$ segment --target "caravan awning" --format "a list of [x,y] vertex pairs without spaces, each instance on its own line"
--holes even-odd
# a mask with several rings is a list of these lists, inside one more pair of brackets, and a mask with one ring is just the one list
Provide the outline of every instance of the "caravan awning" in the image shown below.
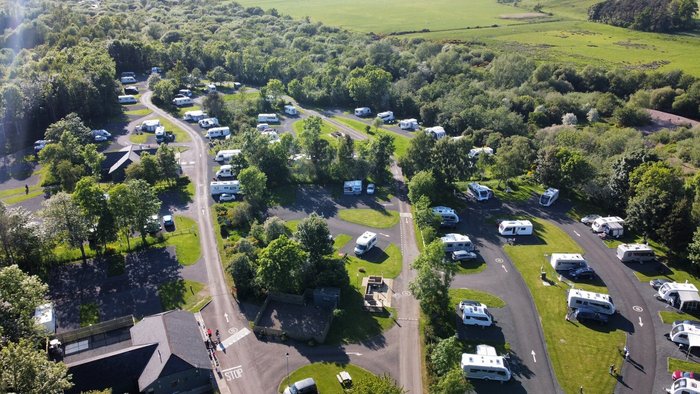
[[687,305],[691,309],[697,309],[700,305],[700,294],[695,291],[678,291],[679,296],[680,308],[682,311]]

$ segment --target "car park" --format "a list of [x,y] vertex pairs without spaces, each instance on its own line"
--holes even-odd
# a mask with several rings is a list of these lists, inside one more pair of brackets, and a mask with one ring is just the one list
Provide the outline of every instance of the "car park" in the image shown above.
[[451,253],[451,259],[454,261],[464,261],[473,260],[477,258],[477,254],[474,252],[466,251],[462,250],[458,250]]
[[671,280],[663,278],[655,278],[657,279],[653,279],[649,282],[653,289],[658,290],[663,284],[672,282]]
[[366,190],[368,195],[373,195],[375,192],[375,185],[373,184],[368,184]]
[[172,215],[164,215],[163,218],[163,225],[166,227],[174,227],[175,223]]
[[580,322],[585,321],[591,321],[603,324],[607,323],[609,319],[608,315],[597,312],[591,309],[585,308],[579,308],[574,311],[573,315],[576,320]]
[[576,280],[593,280],[596,275],[595,271],[590,267],[586,266],[569,271],[569,278]]
[[601,215],[594,214],[590,214],[581,218],[580,222],[584,224],[590,226],[596,219],[601,218]]
[[219,201],[222,202],[234,201],[235,199],[235,195],[233,194],[224,193],[219,196]]

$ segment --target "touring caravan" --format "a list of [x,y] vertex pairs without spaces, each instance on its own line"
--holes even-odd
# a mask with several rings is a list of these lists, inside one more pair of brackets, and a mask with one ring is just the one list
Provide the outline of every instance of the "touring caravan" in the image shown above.
[[207,130],[206,137],[207,138],[211,139],[218,138],[222,138],[226,137],[230,135],[230,128],[228,127],[215,127]]
[[608,315],[613,315],[615,312],[615,307],[612,299],[609,294],[598,293],[576,289],[568,289],[567,303],[568,307],[576,309],[581,308],[592,310],[592,311]]
[[134,76],[124,76],[120,78],[120,82],[123,84],[128,84],[135,83],[137,82]]
[[275,114],[258,114],[257,121],[259,123],[280,123],[280,121],[277,115]]
[[53,335],[56,331],[56,319],[53,304],[49,302],[38,306],[35,308],[34,319],[36,325],[41,327],[48,333]]
[[395,121],[394,115],[392,111],[384,111],[386,112],[382,112],[378,113],[377,118],[381,119],[384,123],[390,123]]
[[359,195],[361,194],[363,189],[362,182],[361,180],[354,180],[350,181],[345,181],[344,184],[344,194],[347,195]]
[[511,372],[506,358],[502,356],[498,356],[494,347],[486,345],[477,345],[476,354],[463,353],[461,359],[460,366],[464,374],[467,379],[478,379],[500,381],[505,382],[511,380]]
[[559,194],[559,190],[554,188],[549,188],[540,196],[539,203],[541,205],[547,207],[551,206],[558,198]]
[[468,183],[468,193],[474,198],[478,201],[486,201],[493,197],[493,192],[488,186],[481,185],[476,182]]
[[461,250],[470,252],[475,250],[475,247],[469,237],[461,234],[450,233],[440,238],[444,246],[445,252],[447,253]]
[[652,261],[656,259],[656,257],[653,249],[647,245],[643,244],[622,244],[617,246],[617,258],[622,262],[638,262],[642,263],[646,261]]
[[432,212],[440,217],[441,221],[440,225],[443,227],[456,227],[460,220],[454,209],[444,206],[437,206],[432,208]]
[[596,233],[600,233],[605,231],[606,225],[613,223],[624,224],[624,219],[617,217],[601,217],[596,219],[592,222],[591,227],[592,231]]
[[446,132],[442,126],[435,126],[433,127],[429,127],[425,129],[425,133],[436,140],[440,140],[446,136]]
[[285,105],[284,108],[284,112],[289,116],[298,116],[299,114],[298,110],[292,105]]
[[358,107],[360,108],[355,108],[354,112],[355,116],[360,117],[366,117],[371,115],[371,109],[368,107]]
[[513,235],[532,235],[533,231],[533,227],[532,223],[528,220],[503,220],[499,225],[498,230],[499,234],[504,236]]
[[568,271],[579,268],[586,267],[587,263],[581,254],[561,253],[552,253],[550,257],[550,263],[552,267],[555,271]]
[[464,325],[471,325],[483,327],[488,327],[492,325],[494,320],[487,307],[483,304],[478,306],[472,305],[465,305],[462,311],[462,321]]
[[157,119],[153,119],[155,120],[149,120],[143,121],[140,127],[141,131],[148,132],[155,132],[157,128],[161,126],[161,122]]
[[406,119],[399,121],[399,125],[400,129],[405,130],[414,130],[418,128],[419,127],[418,123],[416,119],[410,118],[412,119]]
[[214,160],[218,162],[226,162],[230,161],[233,157],[239,155],[242,151],[238,149],[233,149],[231,150],[222,150],[218,151],[216,156]]
[[670,388],[666,388],[665,391],[670,394],[700,394],[700,381],[692,378],[680,378],[673,382]]
[[684,345],[693,347],[700,345],[700,327],[693,324],[681,323],[673,326],[670,332],[666,335],[668,339],[679,345]]
[[693,284],[689,283],[668,282],[660,286],[657,292],[657,298],[667,302],[671,305],[681,310],[696,310],[700,305],[700,298],[697,287]]
[[138,102],[136,98],[132,95],[122,95],[118,96],[118,102],[121,104],[133,104]]
[[187,97],[191,97],[192,95],[192,91],[189,89],[181,89],[177,92]]
[[232,165],[222,165],[218,171],[217,169],[216,176],[218,178],[227,178],[234,177],[235,175]]
[[357,239],[355,248],[354,249],[354,253],[357,255],[362,255],[366,253],[370,250],[376,245],[377,241],[377,234],[369,231],[366,231]]
[[494,152],[492,148],[488,147],[480,147],[478,148],[476,147],[469,150],[468,156],[470,159],[474,159],[480,157],[478,156],[482,154],[489,155],[493,155]]
[[183,116],[183,120],[191,122],[198,122],[203,119],[208,118],[208,115],[204,112],[200,110],[196,110],[192,111],[189,111],[185,112]]
[[208,95],[209,94],[215,93],[217,92],[217,88],[215,84],[208,84],[206,87]]
[[176,106],[180,107],[185,106],[189,106],[193,104],[193,100],[191,98],[187,97],[177,97],[172,100],[172,103]]
[[235,180],[230,180],[228,181],[214,181],[210,182],[210,193],[213,195],[217,195],[225,193],[228,194],[236,194],[240,193],[240,186],[239,181]]

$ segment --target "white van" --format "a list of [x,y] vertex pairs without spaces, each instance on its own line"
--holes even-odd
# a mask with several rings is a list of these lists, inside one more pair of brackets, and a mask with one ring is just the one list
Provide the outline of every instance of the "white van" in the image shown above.
[[177,97],[172,100],[172,103],[178,107],[183,106],[188,106],[193,104],[193,100],[191,98],[187,97]]
[[493,197],[493,191],[488,187],[480,184],[476,182],[472,182],[468,184],[468,193],[474,198],[478,201],[486,201]]
[[609,294],[598,293],[576,289],[568,289],[567,304],[568,306],[575,309],[582,308],[588,309],[596,312],[608,315],[613,315],[615,312],[615,307],[612,299]]
[[228,194],[236,194],[240,193],[240,185],[239,181],[235,180],[230,180],[228,181],[214,181],[210,182],[210,193],[213,195],[217,195],[225,193]]
[[444,227],[456,227],[460,220],[454,209],[444,206],[437,206],[432,208],[433,213],[440,216],[441,220],[440,226]]
[[208,115],[204,112],[200,110],[196,110],[192,111],[189,111],[185,112],[183,116],[183,120],[191,122],[198,122],[203,119],[208,118]]
[[344,195],[358,195],[362,194],[363,189],[362,182],[361,180],[353,180],[351,181],[345,181],[344,184],[344,190],[343,188]]
[[592,222],[591,227],[592,231],[596,233],[600,233],[605,231],[605,225],[611,223],[615,223],[624,224],[624,219],[617,217],[601,217],[596,219]]
[[673,382],[670,388],[666,388],[665,391],[670,394],[700,394],[700,381],[690,378],[680,378]]
[[460,250],[470,252],[475,250],[475,247],[469,237],[461,234],[450,233],[440,238],[443,243],[446,253],[452,252]]
[[138,100],[132,95],[122,95],[118,96],[118,102],[121,104],[133,104],[138,102]]
[[375,246],[377,242],[377,234],[369,231],[366,231],[357,239],[355,248],[354,249],[354,253],[359,256],[365,254]]
[[656,259],[655,253],[653,249],[647,245],[643,244],[622,244],[618,245],[616,253],[618,259],[622,262],[638,262],[642,263],[646,261],[652,261]]
[[394,115],[392,111],[386,111],[384,112],[378,113],[377,118],[381,119],[384,123],[390,123],[395,121]]
[[418,122],[416,119],[410,118],[412,119],[406,119],[399,121],[399,125],[400,129],[405,130],[414,130],[418,128],[419,127]]
[[551,206],[558,198],[559,194],[559,190],[554,188],[549,188],[540,196],[539,203],[541,205],[547,207]]
[[128,84],[135,83],[137,82],[135,78],[132,76],[124,76],[120,78],[120,82],[123,84]]
[[222,138],[226,137],[230,135],[230,128],[228,127],[215,127],[207,130],[206,137],[207,138],[211,139],[216,138]]
[[235,175],[232,165],[222,165],[218,171],[216,173],[216,177],[219,178],[227,178],[234,177]]
[[489,313],[488,308],[482,304],[478,306],[470,305],[465,305],[462,311],[462,320],[464,325],[473,325],[483,327],[488,327],[492,325],[494,320],[492,315]]
[[368,107],[358,107],[360,108],[355,108],[354,112],[355,116],[360,117],[366,117],[371,115],[372,113],[370,108]]
[[555,271],[568,271],[588,266],[586,261],[581,254],[561,253],[552,253],[550,259],[550,263],[552,267]]
[[285,105],[284,108],[284,113],[290,116],[298,116],[299,114],[297,109],[292,105]]
[[464,374],[467,379],[475,379],[492,380],[504,382],[511,380],[511,372],[506,358],[502,356],[498,356],[494,347],[486,345],[478,345],[476,354],[463,353],[461,359],[460,366]]
[[280,123],[280,121],[277,115],[275,114],[258,114],[257,121],[259,123]]
[[528,220],[505,220],[500,223],[498,229],[499,234],[504,236],[513,235],[532,235],[533,231],[533,227],[532,223]]
[[697,309],[700,305],[700,298],[697,287],[693,284],[689,283],[668,282],[660,286],[657,292],[657,298],[667,302],[671,305],[680,309]]
[[232,149],[230,150],[222,150],[218,151],[216,155],[214,160],[218,162],[226,162],[230,161],[233,157],[239,155],[242,151],[238,149]]
[[676,325],[672,327],[671,331],[665,336],[669,337],[667,338],[677,344],[684,345],[689,345],[692,337],[696,343],[700,340],[700,328],[692,324],[681,323]]

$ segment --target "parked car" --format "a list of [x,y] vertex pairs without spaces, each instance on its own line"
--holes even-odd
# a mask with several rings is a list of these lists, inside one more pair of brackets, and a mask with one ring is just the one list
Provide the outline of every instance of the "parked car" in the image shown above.
[[234,194],[222,193],[224,194],[220,194],[219,199],[220,202],[224,202],[233,201],[235,200],[235,196]]
[[375,192],[375,185],[373,184],[368,184],[366,190],[368,195],[373,195]]
[[135,95],[139,94],[139,90],[138,87],[134,86],[126,86],[128,87],[124,87],[124,94],[129,95]]
[[453,261],[461,261],[472,260],[477,258],[477,254],[474,252],[470,252],[462,250],[458,250],[460,251],[456,251],[452,252],[451,257]]
[[174,227],[175,223],[172,215],[164,215],[163,218],[163,225],[166,227]]
[[597,219],[601,217],[600,215],[594,214],[590,214],[581,218],[581,223],[588,225],[590,225]]
[[657,279],[653,279],[649,282],[652,287],[656,290],[660,287],[665,283],[669,283],[672,282],[671,280],[663,278],[655,278]]
[[296,382],[284,389],[284,394],[317,394],[318,392],[315,381],[311,378],[307,378]]
[[569,271],[569,278],[576,280],[592,280],[596,277],[595,271],[591,268],[586,266]]
[[672,380],[674,381],[681,378],[687,378],[696,379],[700,378],[700,375],[694,372],[687,371],[675,370],[672,374]]
[[586,308],[579,308],[574,311],[574,317],[577,321],[581,322],[587,320],[597,322],[601,324],[606,324],[609,318],[608,315],[602,314]]
[[480,307],[485,307],[485,305],[476,301],[470,300],[462,300],[459,304],[459,309],[462,310],[467,306],[473,306],[477,307],[482,306]]

